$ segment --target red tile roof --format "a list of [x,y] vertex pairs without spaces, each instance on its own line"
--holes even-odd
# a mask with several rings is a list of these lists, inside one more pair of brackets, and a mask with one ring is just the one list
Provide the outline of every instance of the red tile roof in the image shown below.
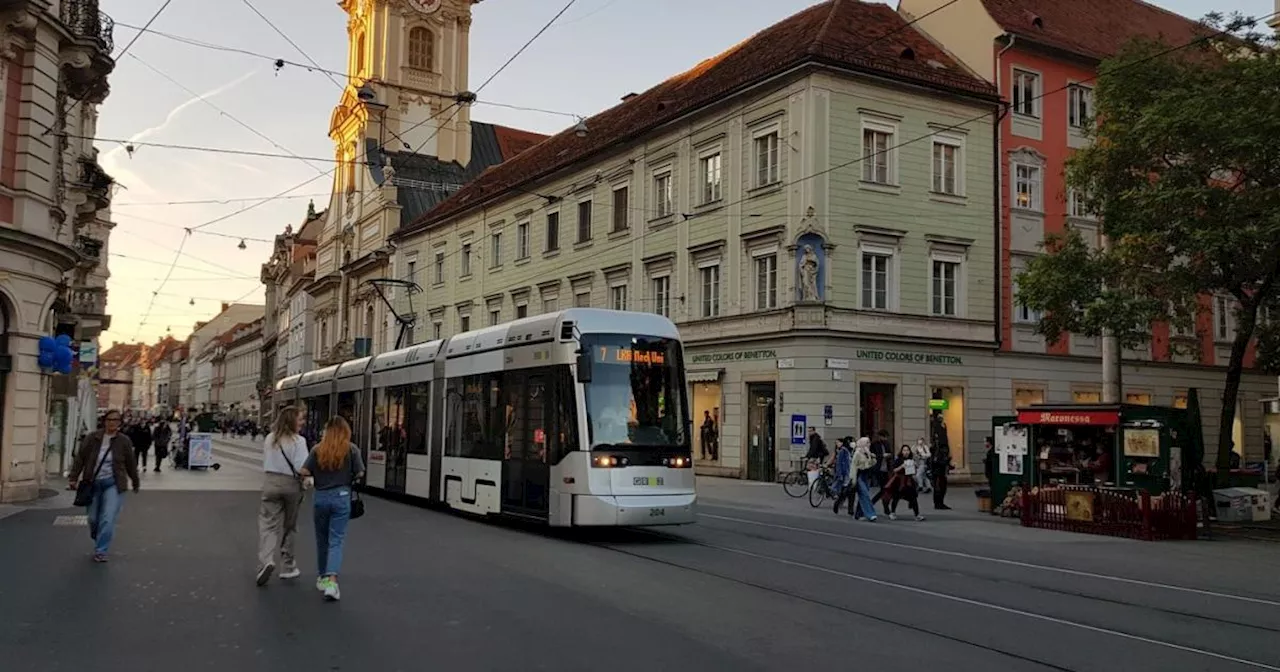
[[493,126],[503,161],[507,161],[545,140],[550,136],[538,133],[494,124]]
[[1138,0],[982,0],[987,12],[1006,31],[1033,42],[1099,60],[1115,55],[1132,38],[1140,36],[1163,40],[1172,46],[1186,44],[1200,36],[1198,22]]
[[[957,93],[995,98],[990,84],[975,77],[886,5],[866,3],[855,0],[827,0],[777,23],[715,57],[706,60],[691,69],[586,120],[590,132],[581,139],[569,128],[487,171],[422,217],[396,234],[402,236],[504,194],[509,189],[550,174],[636,138],[661,125],[719,101],[747,87],[805,63],[823,63]],[[914,58],[902,55],[909,48]]]

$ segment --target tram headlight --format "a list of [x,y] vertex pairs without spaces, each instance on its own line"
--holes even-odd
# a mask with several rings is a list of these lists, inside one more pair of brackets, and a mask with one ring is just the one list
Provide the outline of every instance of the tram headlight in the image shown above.
[[616,457],[608,455],[601,455],[593,458],[593,466],[603,468],[609,468],[619,466],[619,461]]

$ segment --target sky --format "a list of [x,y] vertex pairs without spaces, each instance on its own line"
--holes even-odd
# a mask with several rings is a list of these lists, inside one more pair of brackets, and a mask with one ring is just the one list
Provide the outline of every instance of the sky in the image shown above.
[[[277,72],[271,59],[213,50],[145,32],[121,59],[117,52],[139,33],[125,25],[142,27],[164,0],[102,0],[101,9],[113,18],[118,63],[110,78],[111,94],[100,110],[97,145],[101,164],[119,183],[113,202],[108,308],[113,326],[100,340],[104,349],[114,342],[153,342],[167,334],[185,339],[197,321],[215,316],[223,301],[263,302],[258,270],[270,255],[272,237],[290,224],[298,227],[312,197],[322,209],[328,200],[333,149],[326,130],[342,88],[323,74],[288,65]],[[640,92],[808,6],[816,0],[578,0],[559,21],[494,80],[472,112],[473,119],[553,134],[574,123],[573,114],[588,116],[613,105],[627,92]],[[150,28],[180,37],[303,63],[308,61],[289,40],[327,70],[344,71],[346,60],[346,15],[334,0],[174,0]],[[473,8],[470,82],[477,87],[564,6],[566,0],[485,0]],[[245,156],[138,146],[129,154],[121,140],[292,154],[320,161]],[[1214,10],[1260,16],[1273,11],[1273,0],[1214,0]],[[1154,4],[1196,19],[1210,7],[1206,0],[1154,0]],[[235,214],[202,230],[225,235],[185,234],[183,229]],[[315,178],[286,198],[262,202],[243,200],[272,196]],[[560,112],[555,114],[484,105],[483,101]],[[287,36],[287,40],[254,13],[249,1]]]

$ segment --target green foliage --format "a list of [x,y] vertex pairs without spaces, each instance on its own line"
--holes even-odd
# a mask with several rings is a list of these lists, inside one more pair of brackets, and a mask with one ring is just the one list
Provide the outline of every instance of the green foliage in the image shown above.
[[1094,95],[1097,118],[1090,145],[1076,152],[1067,165],[1067,183],[1084,195],[1089,210],[1099,213],[1102,233],[1111,244],[1097,249],[1074,233],[1046,242],[1046,254],[1030,263],[1019,279],[1019,301],[1046,314],[1038,329],[1050,340],[1069,332],[1095,336],[1110,329],[1130,348],[1148,339],[1152,323],[1166,321],[1184,327],[1192,325],[1206,295],[1226,295],[1235,298],[1237,335],[1228,364],[1220,452],[1230,441],[1230,426],[1245,353],[1251,338],[1257,338],[1261,366],[1280,369],[1280,330],[1274,322],[1258,330],[1255,323],[1260,308],[1278,303],[1280,272],[1280,62],[1271,39],[1247,31],[1239,18],[1228,24],[1213,14],[1206,19],[1205,35],[1220,34],[1183,50],[1152,42],[1135,42],[1100,67]]

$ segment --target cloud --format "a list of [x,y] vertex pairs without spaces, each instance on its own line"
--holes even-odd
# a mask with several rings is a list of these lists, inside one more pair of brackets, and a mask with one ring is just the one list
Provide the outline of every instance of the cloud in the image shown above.
[[[173,122],[180,114],[193,105],[222,94],[238,86],[257,74],[259,70],[255,69],[227,83],[202,94],[190,98],[173,108],[160,124],[143,130],[131,136],[128,140],[135,141],[140,141],[157,134]],[[124,151],[124,146],[117,146],[106,152],[101,160],[105,160]]]

